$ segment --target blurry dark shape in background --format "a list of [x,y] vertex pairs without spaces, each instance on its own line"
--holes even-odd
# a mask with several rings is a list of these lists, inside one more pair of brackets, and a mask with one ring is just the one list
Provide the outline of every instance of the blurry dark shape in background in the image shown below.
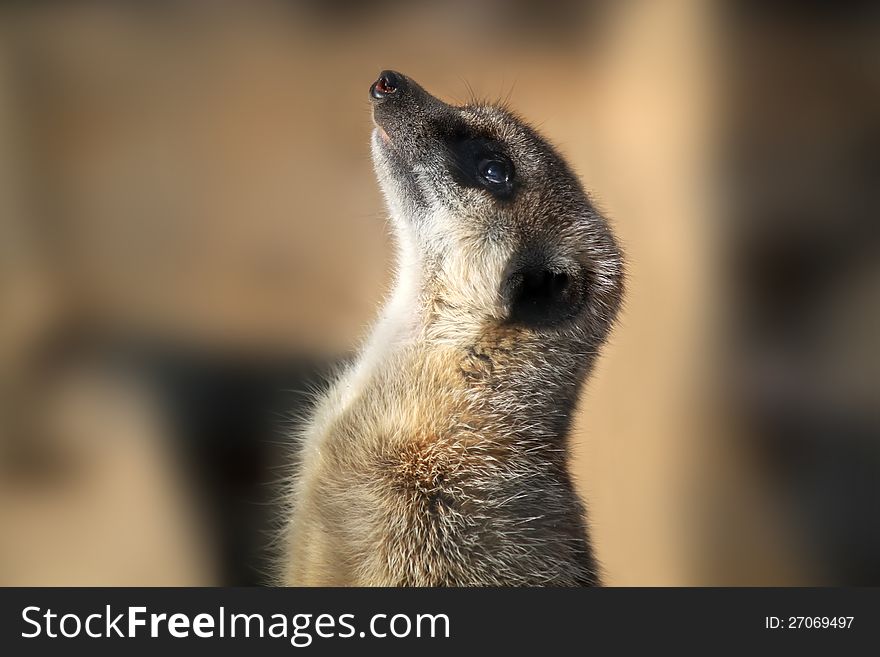
[[181,438],[186,466],[196,489],[202,493],[200,508],[204,511],[213,545],[217,546],[221,581],[233,585],[254,585],[271,583],[280,554],[278,550],[283,524],[282,507],[296,443],[295,430],[304,413],[329,373],[327,365],[317,366],[304,362],[297,362],[228,359],[210,355],[200,358],[190,353],[142,353],[138,354],[147,378],[155,383],[172,418],[176,434]]
[[399,67],[450,100],[505,97],[558,143],[617,226],[629,258],[629,303],[580,411],[573,472],[588,504],[599,556],[611,584],[880,583],[880,229],[877,194],[880,172],[880,44],[877,9],[869,3],[834,5],[657,0],[593,1],[320,2],[303,0],[232,3],[177,2],[5,5],[0,14],[0,584],[260,584],[269,578],[281,516],[281,493],[297,418],[308,412],[312,395],[352,351],[383,297],[391,251],[369,159],[366,88],[380,68]]
[[755,455],[780,503],[781,521],[792,528],[805,554],[818,566],[820,581],[853,585],[880,584],[880,195],[880,10],[875,3],[804,3],[781,8],[774,3],[737,3],[725,13],[730,83],[727,93],[731,123],[724,135],[724,198],[733,200],[724,210],[728,276],[732,290],[730,337],[731,405],[746,427],[747,447]]

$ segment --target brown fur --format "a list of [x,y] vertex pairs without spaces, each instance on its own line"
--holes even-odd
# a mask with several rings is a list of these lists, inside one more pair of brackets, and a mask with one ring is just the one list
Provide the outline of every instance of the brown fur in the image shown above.
[[[454,108],[435,99],[403,76],[396,106],[376,104],[376,119],[390,140],[374,135],[374,156],[402,252],[397,285],[357,363],[337,381],[318,406],[304,434],[293,488],[282,580],[291,585],[591,585],[600,581],[585,530],[584,509],[572,486],[567,467],[569,419],[585,377],[618,309],[622,286],[622,263],[609,229],[554,150],[525,124],[503,109],[478,106]],[[514,200],[499,202],[484,191],[456,184],[435,154],[445,151],[444,141],[466,128],[506,144],[521,181]],[[521,279],[510,275],[520,253],[537,245],[548,258],[571,271],[572,311],[561,320],[531,325],[510,320],[513,302],[504,292]]]

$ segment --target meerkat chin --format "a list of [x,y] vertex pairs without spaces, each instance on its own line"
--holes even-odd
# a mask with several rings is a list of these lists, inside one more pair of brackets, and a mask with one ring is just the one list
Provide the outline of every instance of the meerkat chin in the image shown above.
[[399,249],[396,285],[358,358],[321,399],[303,433],[292,487],[281,580],[289,585],[494,585],[598,585],[598,570],[588,538],[583,504],[574,490],[568,467],[571,417],[582,386],[617,315],[623,288],[623,262],[612,232],[562,157],[531,127],[505,108],[484,104],[452,106],[432,96],[409,77],[385,70],[369,89],[375,125],[371,145],[376,174],[388,206]]

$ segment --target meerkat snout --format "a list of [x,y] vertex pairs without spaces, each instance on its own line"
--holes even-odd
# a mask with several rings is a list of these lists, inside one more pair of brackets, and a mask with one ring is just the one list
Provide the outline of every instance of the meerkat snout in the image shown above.
[[358,359],[321,400],[303,436],[291,501],[284,580],[292,584],[444,585],[588,585],[600,582],[587,534],[583,506],[572,485],[568,469],[568,434],[577,397],[617,314],[623,291],[623,260],[612,231],[560,154],[536,131],[507,108],[490,104],[451,105],[433,96],[408,76],[386,69],[369,88],[374,124],[371,146],[375,171],[387,204],[399,252],[395,287]]

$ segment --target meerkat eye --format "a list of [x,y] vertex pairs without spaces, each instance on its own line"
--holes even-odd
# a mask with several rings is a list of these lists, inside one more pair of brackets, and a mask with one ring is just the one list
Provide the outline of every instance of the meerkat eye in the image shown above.
[[511,168],[508,163],[498,158],[482,159],[478,165],[478,173],[483,180],[493,185],[506,185],[510,180],[511,172]]
[[497,200],[506,202],[512,199],[519,185],[513,163],[504,151],[505,145],[500,142],[483,138],[465,137],[467,138],[450,138],[446,152],[448,160],[448,168],[454,180],[463,187],[483,189]]

